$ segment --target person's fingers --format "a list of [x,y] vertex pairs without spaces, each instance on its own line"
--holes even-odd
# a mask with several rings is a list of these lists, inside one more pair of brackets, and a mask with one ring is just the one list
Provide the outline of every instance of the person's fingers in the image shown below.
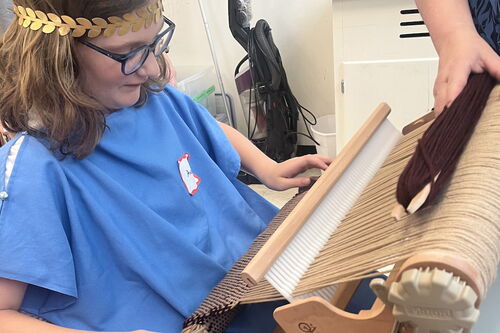
[[279,183],[276,187],[275,190],[286,190],[292,188],[300,187],[304,187],[310,185],[311,181],[312,180],[308,177],[297,177],[293,178],[282,178]]
[[445,106],[449,107],[460,93],[461,93],[467,83],[468,78],[472,70],[467,66],[459,66],[452,69],[448,78],[445,102]]
[[325,163],[328,165],[330,165],[333,161],[335,159],[328,156],[316,154],[317,155],[312,155],[320,159]]
[[446,76],[441,72],[440,71],[435,81],[434,88],[434,111],[436,115],[440,114],[443,110],[446,103],[446,90],[447,92],[446,83]]
[[324,156],[317,155],[313,155],[309,157],[309,163],[310,163],[308,168],[318,168],[324,170],[331,164],[332,160],[331,158]]
[[286,161],[281,163],[280,168],[281,169],[280,176],[287,177],[293,177],[312,168],[327,169],[328,165],[323,159],[319,158],[315,155],[304,155],[306,156],[297,157]]
[[484,62],[486,71],[489,73],[499,81],[500,81],[500,56],[498,56],[494,51],[490,51],[485,57]]

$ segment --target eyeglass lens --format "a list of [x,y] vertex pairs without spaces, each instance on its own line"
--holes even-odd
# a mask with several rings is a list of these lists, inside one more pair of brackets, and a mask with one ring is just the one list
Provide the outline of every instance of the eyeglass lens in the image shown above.
[[[132,57],[128,58],[124,66],[124,70],[125,74],[130,74],[138,70],[144,63],[149,55],[151,50],[146,46],[144,49],[134,54]],[[158,40],[156,44],[153,52],[155,56],[159,56],[168,49],[168,45],[172,35],[172,31],[165,34]]]

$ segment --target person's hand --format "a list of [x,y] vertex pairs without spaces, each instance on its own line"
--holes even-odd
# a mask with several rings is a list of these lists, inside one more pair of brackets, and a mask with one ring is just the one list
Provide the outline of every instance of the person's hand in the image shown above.
[[284,190],[296,187],[308,186],[312,180],[308,177],[295,177],[299,174],[313,168],[324,170],[332,163],[333,159],[325,156],[314,154],[316,155],[306,155],[290,159],[280,163],[275,163],[269,170],[265,170],[265,174],[259,177],[260,181],[269,188],[275,190]]
[[450,34],[439,48],[439,64],[438,73],[434,87],[434,94],[435,100],[434,107],[434,111],[438,114],[443,111],[444,107],[449,107],[465,86],[468,78],[471,73],[480,73],[487,72],[498,80],[500,80],[500,58],[484,39],[474,30],[458,30]]

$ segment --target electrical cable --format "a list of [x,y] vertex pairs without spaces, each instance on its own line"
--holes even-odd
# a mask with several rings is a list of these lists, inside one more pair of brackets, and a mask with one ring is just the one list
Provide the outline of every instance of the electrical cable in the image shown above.
[[[317,120],[313,113],[301,105],[291,91],[279,52],[272,39],[271,29],[265,20],[259,20],[253,29],[248,31],[247,55],[240,61],[235,70],[235,76],[239,73],[241,67],[248,59],[252,80],[252,87],[250,91],[250,102],[248,112],[248,122],[247,127],[249,139],[255,141],[254,136],[257,126],[258,117],[263,114],[266,118],[267,132],[267,137],[255,143],[269,156],[277,161],[283,161],[295,154],[297,136],[301,135],[311,139],[314,143],[318,144],[311,134],[309,126],[316,124]],[[304,121],[307,133],[297,132],[297,121],[300,116]],[[250,123],[253,104],[255,107],[255,122],[252,129]]]

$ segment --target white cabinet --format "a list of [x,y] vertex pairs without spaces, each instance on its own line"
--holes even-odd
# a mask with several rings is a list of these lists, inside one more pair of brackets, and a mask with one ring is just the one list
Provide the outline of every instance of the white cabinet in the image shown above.
[[343,146],[358,129],[380,102],[387,102],[391,107],[389,118],[396,127],[401,128],[425,113],[429,112],[433,105],[432,91],[434,78],[437,72],[437,63],[435,59],[407,59],[405,60],[346,62],[342,64],[343,73],[342,77],[343,83],[343,95],[339,98],[343,99],[343,107],[337,113],[337,132],[339,144]]
[[378,103],[386,102],[393,108],[389,119],[400,128],[431,110],[433,103],[432,91],[434,79],[437,72],[438,59],[427,30],[412,0],[333,0],[335,107],[337,130],[337,145],[338,149],[344,146],[352,135],[356,132]]

